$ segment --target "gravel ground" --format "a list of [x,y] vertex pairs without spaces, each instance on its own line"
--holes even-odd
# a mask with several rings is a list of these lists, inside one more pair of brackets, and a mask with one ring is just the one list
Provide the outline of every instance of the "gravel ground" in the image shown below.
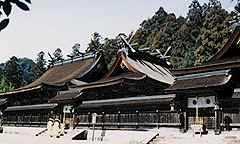
[[16,127],[4,127],[4,133],[0,135],[0,144],[144,144],[155,135],[159,132],[159,136],[155,139],[153,144],[240,144],[240,131],[234,130],[230,132],[224,132],[220,135],[214,135],[214,131],[209,131],[209,134],[201,136],[197,135],[193,136],[191,130],[186,133],[180,133],[178,129],[171,128],[167,128],[153,129],[146,131],[137,131],[115,130],[107,130],[103,139],[103,141],[100,141],[101,134],[101,130],[95,130],[95,142],[92,141],[92,130],[89,130],[88,135],[88,140],[83,141],[75,140],[71,138],[85,129],[68,130],[66,135],[62,137],[58,138],[51,138],[45,133],[39,136],[35,136],[35,134],[45,129],[43,128],[38,128]]
[[206,135],[202,135],[200,138],[200,135],[193,135],[192,131],[190,130],[186,133],[181,133],[176,129],[162,128],[158,130],[159,133],[159,137],[154,140],[154,144],[240,144],[240,131],[238,130],[234,130],[230,132],[225,132],[225,131],[220,135],[215,135],[213,130],[210,130],[208,134]]
[[137,131],[115,130],[107,130],[103,139],[103,141],[100,141],[101,137],[101,130],[95,130],[94,137],[94,141],[92,141],[92,130],[89,130],[88,135],[88,140],[72,140],[72,136],[73,137],[77,134],[83,131],[84,129],[67,130],[67,134],[59,138],[52,137],[52,138],[47,135],[47,133],[43,133],[42,135],[36,136],[34,135],[36,134],[45,129],[46,128],[37,128],[17,127],[4,127],[4,133],[0,135],[0,144],[99,144],[133,144],[146,143],[146,140],[150,140],[153,136],[157,134],[157,132],[155,131]]

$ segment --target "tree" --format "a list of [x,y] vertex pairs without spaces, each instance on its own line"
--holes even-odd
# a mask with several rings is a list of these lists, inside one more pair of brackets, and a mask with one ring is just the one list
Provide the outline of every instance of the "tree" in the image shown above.
[[34,65],[33,70],[34,73],[37,79],[39,77],[46,71],[46,64],[45,53],[42,51],[37,54],[36,65]]
[[[234,8],[239,14],[240,12],[240,0],[238,0],[237,3]],[[232,0],[232,1],[233,1],[234,0]]]
[[118,49],[119,49],[119,39],[115,38],[111,39],[107,38],[106,37],[103,41],[101,35],[99,33],[95,32],[92,36],[90,43],[89,42],[88,47],[86,51],[87,52],[101,52],[102,55],[103,53],[106,62],[108,65],[108,67],[111,67],[116,57]]
[[53,56],[54,59],[56,63],[58,61],[63,61],[64,59],[63,60],[62,50],[59,48],[58,48],[54,51]]
[[81,45],[78,43],[77,43],[72,47],[72,51],[71,56],[73,57],[77,57],[82,55],[82,53],[80,51]]
[[140,28],[135,33],[131,42],[133,43],[137,43],[139,48],[148,47],[152,51],[158,49],[161,53],[165,52],[167,48],[171,46],[172,48],[169,52],[171,55],[170,60],[172,63],[174,68],[179,68],[190,67],[196,65],[200,65],[206,63],[209,59],[212,56],[224,45],[229,36],[230,29],[230,25],[229,21],[235,20],[234,17],[238,19],[236,12],[229,13],[222,8],[220,1],[216,0],[209,0],[209,2],[201,5],[197,0],[193,0],[189,7],[189,10],[186,18],[182,17],[181,16],[177,18],[174,14],[168,14],[164,9],[160,7],[158,11],[150,18],[144,21],[140,24]]
[[198,27],[202,25],[203,13],[203,9],[199,2],[197,1],[199,0],[193,0],[190,6],[189,5],[189,10],[187,16],[188,23],[193,26],[197,26]]
[[12,84],[14,88],[18,88],[23,85],[23,72],[21,68],[21,67],[18,62],[18,58],[14,56],[12,57],[11,57],[9,61],[7,61],[4,70],[5,68],[5,73],[6,79],[8,83],[8,84]]
[[14,90],[14,88],[11,83],[7,83],[6,80],[6,79],[3,75],[0,80],[0,93],[2,93]]
[[96,32],[94,32],[91,39],[90,43],[88,45],[86,52],[96,52],[100,50],[101,50],[102,46],[101,40],[102,38],[100,34]]
[[117,53],[117,52],[119,49],[119,45],[118,45],[119,43],[117,38],[113,39],[105,38],[102,48],[103,53],[105,60],[105,61],[108,65],[109,69],[110,68],[115,60]]
[[208,7],[204,22],[200,32],[200,34],[196,42],[200,45],[199,46],[196,50],[195,54],[196,58],[195,65],[200,65],[206,63],[210,57],[214,55],[226,42],[229,36],[230,32],[230,28],[228,22],[230,18],[230,16],[226,10],[222,9],[221,4],[219,1],[215,0],[210,0],[208,4]]
[[[0,31],[7,27],[7,26],[9,23],[9,18],[8,18],[11,13],[12,9],[12,6],[15,5],[22,10],[27,11],[29,11],[29,8],[27,4],[21,1],[17,0],[0,0]],[[29,4],[31,4],[31,0],[24,0]],[[4,11],[4,16],[3,14]]]

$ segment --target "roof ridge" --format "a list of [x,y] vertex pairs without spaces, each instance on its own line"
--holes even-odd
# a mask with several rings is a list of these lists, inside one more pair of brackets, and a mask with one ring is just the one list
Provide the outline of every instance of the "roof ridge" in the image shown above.
[[96,57],[96,53],[87,53],[82,56],[79,56],[72,59],[71,58],[63,60],[64,61],[59,61],[55,63],[54,63],[52,67],[59,66],[66,64],[71,63],[82,60],[85,60],[91,58]]

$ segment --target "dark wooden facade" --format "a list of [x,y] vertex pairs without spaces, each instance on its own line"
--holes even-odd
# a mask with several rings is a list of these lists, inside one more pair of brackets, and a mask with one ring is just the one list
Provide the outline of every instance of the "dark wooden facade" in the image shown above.
[[95,81],[102,77],[106,73],[107,69],[104,59],[101,55],[90,53],[83,56],[73,59],[63,61],[63,62],[55,64],[50,68],[39,78],[30,84],[21,88],[14,90],[15,91],[0,94],[1,99],[6,99],[7,102],[1,105],[4,112],[5,124],[24,125],[38,125],[46,124],[47,120],[50,115],[55,116],[62,118],[62,107],[61,103],[48,103],[49,99],[50,99],[57,95],[59,91],[68,90],[69,86],[72,86],[76,84],[76,81],[90,82]]
[[142,52],[138,51],[132,52],[129,48],[128,51],[122,50],[118,51],[118,57],[110,70],[103,78],[97,81],[85,84],[80,83],[78,86],[73,86],[71,90],[58,95],[50,100],[50,102],[56,102],[67,101],[73,104],[75,108],[75,118],[78,118],[80,122],[78,125],[87,125],[91,124],[91,114],[96,113],[98,114],[96,126],[101,126],[103,125],[117,127],[121,127],[162,126],[179,126],[178,114],[174,111],[170,111],[172,101],[176,95],[170,95],[164,94],[164,89],[172,85],[175,79],[168,69],[165,61]]

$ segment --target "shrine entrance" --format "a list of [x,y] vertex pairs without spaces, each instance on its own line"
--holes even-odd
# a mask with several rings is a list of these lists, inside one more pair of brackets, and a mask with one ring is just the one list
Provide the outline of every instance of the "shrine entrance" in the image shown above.
[[202,125],[206,126],[207,129],[215,129],[215,132],[220,132],[220,126],[221,120],[220,109],[219,107],[215,96],[207,96],[205,97],[198,97],[188,98],[188,127],[191,127],[191,125]]

